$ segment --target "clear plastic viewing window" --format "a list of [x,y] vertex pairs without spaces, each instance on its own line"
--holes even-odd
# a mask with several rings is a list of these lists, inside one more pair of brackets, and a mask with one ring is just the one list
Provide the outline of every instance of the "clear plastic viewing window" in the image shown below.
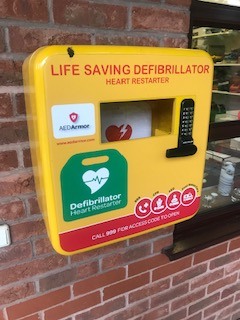
[[101,142],[109,142],[144,138],[169,134],[172,132],[172,121],[173,115],[174,99],[161,99],[157,100],[132,101],[120,102],[100,103],[101,129]]

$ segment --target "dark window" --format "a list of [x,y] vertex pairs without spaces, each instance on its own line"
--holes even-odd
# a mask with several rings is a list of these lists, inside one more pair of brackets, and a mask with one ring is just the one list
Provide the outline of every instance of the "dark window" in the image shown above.
[[[172,260],[174,260],[236,236],[240,235],[240,111],[240,7],[223,5],[201,1],[193,0],[191,8],[191,26],[189,36],[189,47],[205,50],[211,55],[215,64],[212,101],[208,143],[201,201],[201,207],[198,213],[193,218],[182,223],[176,224],[174,232],[174,240],[172,246],[164,249],[164,253]],[[230,173],[226,178],[224,172]]]

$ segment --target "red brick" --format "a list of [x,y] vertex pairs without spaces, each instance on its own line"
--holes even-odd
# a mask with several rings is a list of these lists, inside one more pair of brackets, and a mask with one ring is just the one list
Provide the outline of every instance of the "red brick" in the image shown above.
[[30,53],[34,51],[41,46],[59,44],[63,45],[66,44],[76,45],[85,44],[91,44],[91,39],[90,34],[82,33],[70,33],[57,29],[38,29],[34,28],[14,27],[10,27],[9,29],[10,45],[13,52],[26,52]]
[[26,114],[25,103],[24,95],[23,93],[19,93],[15,95],[16,106],[17,112],[20,115],[24,115]]
[[86,32],[80,33],[79,31],[75,33],[63,32],[62,30],[61,32],[54,30],[54,31],[51,37],[48,41],[48,45],[59,45],[57,44],[63,45],[63,44],[67,45],[71,44],[72,45],[82,45],[91,44],[91,34],[89,34]]
[[164,37],[162,40],[162,45],[163,47],[176,48],[187,48],[188,46],[188,39],[185,35],[185,37]]
[[103,270],[107,270],[111,268],[115,268],[113,267],[118,266],[124,263],[123,262],[122,254],[117,252],[117,253],[111,255],[104,258],[103,257],[102,264],[102,268]]
[[240,261],[236,261],[236,262],[231,263],[225,266],[225,275],[228,275],[232,273],[236,272],[240,270]]
[[184,33],[182,32],[188,33],[189,29],[189,13],[182,11],[174,11],[153,7],[149,8],[143,7],[133,7],[132,12],[132,28],[135,30],[139,30],[164,31],[173,32]]
[[189,315],[190,315],[204,309],[213,304],[216,304],[220,297],[220,293],[216,293],[211,296],[209,296],[204,299],[200,300],[193,304],[189,307]]
[[0,60],[0,85],[4,86],[15,85],[22,85],[22,61],[8,60]]
[[232,318],[235,319],[239,319],[240,317],[240,303],[235,303],[231,306],[231,310],[234,314]]
[[7,247],[1,248],[0,255],[0,267],[2,267],[5,265],[12,265],[18,263],[20,263],[32,257],[32,247],[30,242],[26,242],[22,243],[19,243],[15,245],[12,245]]
[[23,202],[19,200],[20,201],[15,201],[8,203],[4,203],[0,204],[0,215],[1,219],[10,221],[11,220],[19,219],[20,218],[24,216],[25,214],[23,203]]
[[240,237],[239,237],[235,239],[232,239],[230,242],[229,251],[235,250],[236,249],[240,249]]
[[188,256],[182,259],[169,263],[154,270],[153,271],[153,281],[172,275],[182,270],[184,270],[188,268],[190,268],[192,258]]
[[59,255],[52,255],[54,256],[50,256],[40,259],[38,259],[20,264],[10,267],[7,268],[0,271],[0,285],[5,285],[31,277],[38,275],[42,275],[46,272],[52,271],[65,266],[67,263],[67,258],[64,257]]
[[148,311],[146,314],[142,315],[140,319],[143,320],[158,319],[162,319],[169,314],[169,306],[167,305],[163,306],[160,306],[156,309]]
[[7,312],[9,319],[10,320],[16,320],[22,317],[30,315],[37,312],[53,306],[64,302],[70,299],[70,287],[66,287],[44,295],[28,300],[26,300],[17,304],[7,308]]
[[[168,316],[163,319],[165,320],[170,320],[183,319],[185,320],[186,319],[187,311],[188,310],[184,309],[175,313],[172,313]],[[147,320],[147,318],[145,319]]]
[[235,294],[235,293],[240,291],[240,283],[236,283],[231,286],[224,289],[221,294],[221,299],[223,299],[231,295]]
[[0,172],[3,171],[9,171],[13,169],[18,167],[18,161],[17,154],[15,150],[10,150],[12,151],[6,151],[0,152]]
[[191,3],[191,0],[165,0],[166,5],[167,4],[179,6],[183,6],[190,7]]
[[227,277],[225,277],[219,280],[214,282],[214,283],[209,284],[207,291],[208,294],[221,289],[223,290],[223,288],[230,285],[231,284],[235,283],[237,281],[238,277],[237,273],[234,274]]
[[33,176],[32,173],[24,172],[23,172],[16,174],[12,174],[8,176],[1,177],[0,180],[0,196],[13,196],[21,194],[26,194],[31,193],[35,191],[34,184]]
[[216,313],[217,314],[219,314],[219,311],[223,309],[223,310],[227,307],[233,303],[233,297],[229,298],[214,304],[214,305],[208,308],[207,307],[205,311],[204,309],[204,316],[205,318],[212,315]]
[[53,274],[39,280],[39,283],[40,291],[43,292],[68,284],[72,282],[76,279],[77,273],[77,269],[73,267],[70,269],[68,269],[60,272],[56,272]]
[[188,292],[188,284],[185,283],[181,285],[176,287],[172,287],[168,290],[166,290],[157,295],[151,297],[151,308],[155,308],[159,306],[161,306],[176,298],[180,297],[184,295]]
[[185,320],[203,320],[201,311],[200,313],[194,315],[186,318]]
[[148,284],[150,280],[148,272],[139,276],[135,277],[125,280],[121,281],[117,283],[107,287],[103,289],[103,292],[104,300],[107,300],[114,297],[124,293],[127,292],[131,291],[135,289]]
[[154,295],[165,291],[170,288],[170,280],[168,279],[164,279],[164,280],[150,284],[141,289],[139,289],[131,293],[129,293],[129,302],[132,303]]
[[101,303],[101,299],[100,292],[95,292],[87,295],[70,301],[63,304],[50,309],[46,311],[45,312],[45,320],[58,320],[68,316],[68,315],[76,313],[80,311],[97,305]]
[[93,262],[88,262],[84,264],[78,266],[77,273],[77,279],[83,279],[89,277],[94,274],[97,274],[99,270],[99,265],[98,261],[91,261]]
[[[220,319],[227,319],[225,320],[229,319],[229,315],[233,315],[238,309],[239,313],[240,316],[240,303],[236,303],[234,302],[233,304],[227,307],[223,308],[223,310],[220,310],[222,311],[218,313],[219,320]],[[232,319],[236,319],[235,320],[239,319],[238,317],[234,316],[232,316]]]
[[[97,248],[97,249],[90,250],[82,253],[78,253],[71,256],[70,257],[71,263],[81,262],[86,261],[99,257],[101,254],[99,250],[103,249],[101,248]],[[107,248],[109,247],[107,246],[106,246],[102,248]]]
[[159,47],[160,45],[160,41],[158,37],[154,37],[153,35],[148,37],[132,35],[124,35],[126,34],[120,35],[115,35],[111,34],[107,35],[97,34],[95,38],[95,40],[96,44],[101,45],[115,45],[142,46],[148,46]]
[[173,285],[177,285],[186,281],[190,279],[192,279],[200,275],[205,273],[207,270],[207,263],[205,264],[199,265],[183,271],[177,275],[173,277]]
[[56,22],[71,25],[76,25],[82,27],[91,27],[103,29],[116,29],[120,30],[125,28],[127,24],[127,7],[125,7],[118,5],[96,3],[88,1],[82,0],[74,0],[70,1],[66,0],[61,0],[61,2],[54,0],[53,3],[53,8],[54,18]]
[[48,21],[47,0],[23,0],[25,1],[17,0],[3,0],[3,2],[1,6],[1,18],[12,18],[20,20],[24,20],[41,21]]
[[117,268],[117,269],[109,271],[105,273],[101,274],[95,276],[79,282],[76,282],[73,286],[73,292],[75,296],[85,294],[88,292],[107,286],[125,279],[125,276],[126,272],[124,268]]
[[174,311],[183,307],[181,306],[187,306],[192,304],[193,302],[197,301],[205,296],[205,288],[202,289],[198,291],[192,292],[184,296],[180,297],[179,297],[171,303],[171,310]]
[[[140,303],[133,306],[130,305],[122,311],[121,310],[120,312],[103,319],[106,320],[129,320],[134,318],[134,319],[139,320],[141,319],[142,320],[143,313],[149,310],[149,305],[147,301],[144,301]],[[135,318],[135,317],[139,315],[140,315],[140,318]],[[149,320],[152,318],[147,318],[143,320]],[[81,320],[81,318],[77,318],[76,320]]]
[[23,159],[24,167],[28,168],[31,167],[32,167],[31,155],[30,150],[31,149],[23,149]]
[[220,267],[224,265],[228,265],[228,264],[238,260],[240,259],[240,250],[236,251],[234,251],[221,257],[215,259],[210,262],[210,267],[211,271],[212,269]]
[[118,298],[110,301],[105,303],[106,304],[93,308],[92,308],[88,311],[80,314],[75,317],[75,320],[81,320],[98,319],[101,317],[111,313],[117,310],[121,309],[125,307],[125,297],[120,297]]
[[15,287],[15,285],[10,288],[6,289],[1,288],[0,291],[0,305],[9,304],[18,300],[26,298],[34,294],[35,292],[35,288],[34,283],[23,283],[25,284],[16,285]]
[[15,242],[27,239],[33,236],[44,234],[46,233],[45,226],[43,220],[36,220],[32,221],[27,221],[11,226],[11,229],[12,241]]
[[147,243],[143,244],[141,242],[141,245],[137,246],[131,246],[131,243],[130,246],[122,255],[122,259],[123,263],[126,263],[140,259],[147,256],[151,254],[151,243]]
[[122,241],[115,243],[102,247],[92,250],[88,251],[78,254],[71,256],[71,263],[86,261],[90,259],[97,258],[100,256],[105,256],[114,252],[118,251],[127,247],[127,242],[125,241]]
[[201,276],[191,280],[191,290],[194,290],[200,287],[208,285],[208,284],[220,279],[222,279],[224,275],[224,268],[217,270],[214,272],[210,273],[206,273]]
[[41,316],[37,315],[39,314],[35,314],[30,316],[28,316],[20,319],[23,320],[41,320]]
[[165,254],[158,254],[160,255],[153,256],[140,261],[134,262],[128,266],[128,272],[129,276],[132,276],[149,270],[152,269],[159,267],[159,266],[167,264],[169,261]]
[[153,252],[156,253],[160,253],[164,247],[168,247],[168,246],[172,245],[173,241],[173,236],[171,233],[170,235],[163,237],[154,241],[153,244]]
[[6,48],[5,46],[5,42],[4,37],[5,39],[4,34],[4,30],[1,26],[0,31],[0,52],[4,52]]
[[53,252],[53,249],[51,244],[49,240],[49,238],[40,238],[42,239],[37,239],[34,243],[34,251],[36,256],[40,255]]
[[127,240],[123,240],[116,243],[111,244],[106,246],[101,247],[95,250],[97,254],[97,256],[101,255],[105,256],[111,254],[112,254],[112,252],[127,250],[128,248],[128,242]]
[[31,215],[40,214],[40,212],[41,214],[40,209],[38,205],[38,201],[36,197],[28,199],[29,209]]
[[212,247],[209,248],[196,253],[194,256],[194,264],[196,264],[200,263],[204,261],[208,261],[216,257],[223,255],[227,252],[227,243],[223,243],[216,246]]
[[3,314],[3,312],[4,311],[0,310],[0,320],[6,320],[6,319]]
[[13,116],[13,111],[11,98],[9,94],[5,93],[1,94],[0,95],[0,117],[3,118],[7,118]]
[[171,230],[166,228],[162,228],[164,229],[161,229],[147,233],[144,234],[133,238],[129,239],[129,245],[132,246],[130,245],[140,244],[147,241],[151,241],[152,243],[152,239],[154,241],[158,238],[159,241],[163,240],[167,238],[167,235],[172,234]]
[[102,269],[105,270],[112,268],[116,266],[116,264],[119,265],[125,264],[131,261],[140,259],[151,254],[151,245],[149,244],[151,243],[136,247],[130,247],[130,249],[123,251],[125,252],[113,254],[102,259]]
[[19,121],[15,122],[8,122],[0,123],[0,145],[13,143],[24,142],[28,141],[28,134],[27,125],[25,121]]

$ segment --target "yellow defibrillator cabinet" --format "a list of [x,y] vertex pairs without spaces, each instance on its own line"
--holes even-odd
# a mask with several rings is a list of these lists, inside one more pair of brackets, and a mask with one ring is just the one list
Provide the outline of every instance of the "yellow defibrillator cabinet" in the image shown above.
[[209,121],[213,67],[210,56],[206,52],[195,50],[139,47],[91,46],[51,46],[39,49],[25,60],[23,70],[28,123],[32,158],[37,192],[40,208],[43,213],[50,240],[56,251],[62,254],[70,254],[95,248],[183,221],[192,217],[199,208]]

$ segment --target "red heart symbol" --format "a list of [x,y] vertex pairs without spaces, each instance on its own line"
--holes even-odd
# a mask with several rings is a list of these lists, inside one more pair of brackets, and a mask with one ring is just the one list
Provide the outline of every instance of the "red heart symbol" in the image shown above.
[[129,125],[124,125],[124,124],[118,127],[114,125],[109,126],[106,130],[105,132],[107,140],[110,142],[115,141],[125,140],[129,140],[132,134],[132,127]]

